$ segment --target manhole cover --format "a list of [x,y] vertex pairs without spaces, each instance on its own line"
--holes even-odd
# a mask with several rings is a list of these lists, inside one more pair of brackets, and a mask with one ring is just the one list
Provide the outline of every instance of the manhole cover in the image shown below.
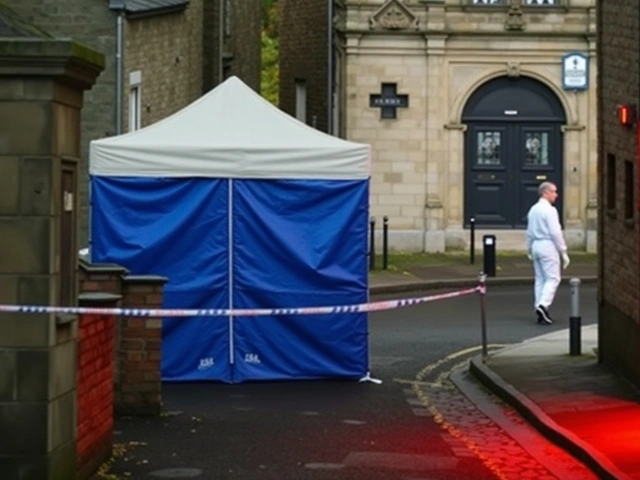
[[167,469],[155,471],[151,473],[150,472],[150,476],[157,478],[177,480],[179,479],[194,478],[201,476],[203,472],[201,469],[191,468],[170,468],[172,469]]

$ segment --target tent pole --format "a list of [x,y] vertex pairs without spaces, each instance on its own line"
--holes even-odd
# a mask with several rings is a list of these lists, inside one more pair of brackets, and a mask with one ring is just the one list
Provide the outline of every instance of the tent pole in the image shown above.
[[[233,266],[233,185],[233,179],[229,179],[228,188],[228,264],[229,298],[229,309],[234,309],[234,289]],[[234,343],[234,317],[229,315],[229,357],[230,365],[234,365],[234,352],[235,348]]]

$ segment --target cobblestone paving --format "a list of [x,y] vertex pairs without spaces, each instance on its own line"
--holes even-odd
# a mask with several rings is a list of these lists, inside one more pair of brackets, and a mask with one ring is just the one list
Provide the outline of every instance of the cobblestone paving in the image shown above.
[[[481,385],[476,383],[477,393],[473,403],[452,383],[449,377],[452,371],[467,368],[468,362],[453,358],[427,367],[418,373],[410,388],[404,390],[408,401],[417,416],[432,416],[443,430],[443,438],[450,446],[455,455],[461,457],[477,456],[500,480],[520,480],[525,479],[548,480],[592,480],[597,478],[591,471],[564,451],[547,440],[525,421],[510,407],[486,391]],[[501,427],[477,407],[478,398],[499,413]],[[524,446],[517,442],[514,437],[527,440]]]

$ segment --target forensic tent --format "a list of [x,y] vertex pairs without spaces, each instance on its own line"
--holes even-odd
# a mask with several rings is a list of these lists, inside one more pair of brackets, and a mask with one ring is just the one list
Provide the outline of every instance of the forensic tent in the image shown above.
[[234,76],[187,107],[164,120],[135,132],[90,142],[91,221],[90,256],[94,263],[117,263],[127,268],[132,275],[154,274],[168,277],[163,307],[171,309],[290,309],[263,316],[204,316],[163,319],[162,379],[166,381],[220,381],[233,383],[242,381],[366,377],[368,373],[368,321],[366,313],[302,315],[290,310],[296,307],[344,305],[368,301],[367,248],[370,146],[341,140],[313,129],[277,109]]

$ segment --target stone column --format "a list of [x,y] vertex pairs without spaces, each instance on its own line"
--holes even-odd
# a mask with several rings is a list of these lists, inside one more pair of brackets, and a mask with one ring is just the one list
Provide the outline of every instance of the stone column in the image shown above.
[[[76,244],[77,170],[80,154],[80,123],[83,92],[93,85],[104,64],[103,55],[70,40],[55,40],[35,28],[15,33],[15,38],[6,35],[7,28],[19,28],[25,22],[8,20],[4,9],[0,16],[0,103],[0,261],[0,302],[10,304],[75,305],[77,298],[77,249]],[[74,317],[43,314],[0,314],[0,468],[0,478],[31,480],[72,480],[76,478],[76,423],[77,323]]]
[[588,151],[586,141],[586,132],[584,126],[578,125],[574,126],[563,126],[564,144],[565,182],[560,188],[564,190],[564,221],[565,237],[570,249],[583,249],[586,245],[586,237],[588,218],[589,213],[586,207],[588,202],[589,171],[588,164]]
[[[445,213],[447,209],[447,190],[451,186],[446,184],[447,169],[451,162],[448,158],[447,132],[443,129],[442,114],[447,108],[448,87],[444,81],[446,71],[444,58],[446,42],[446,35],[440,32],[436,33],[430,32],[426,37],[427,73],[427,144],[426,177],[424,252],[441,252],[445,250]],[[443,22],[436,20],[445,18],[443,8],[429,7],[429,14],[434,16],[431,26],[439,29],[444,28]]]
[[[448,188],[446,199],[448,213],[445,222],[445,231],[454,231],[459,230],[464,238],[463,225],[467,224],[469,219],[464,218],[465,174],[465,138],[467,130],[467,125],[463,124],[449,124],[444,126],[448,133],[448,161],[446,181]],[[456,245],[456,248],[466,248],[466,245]],[[450,242],[454,239],[446,239]]]

